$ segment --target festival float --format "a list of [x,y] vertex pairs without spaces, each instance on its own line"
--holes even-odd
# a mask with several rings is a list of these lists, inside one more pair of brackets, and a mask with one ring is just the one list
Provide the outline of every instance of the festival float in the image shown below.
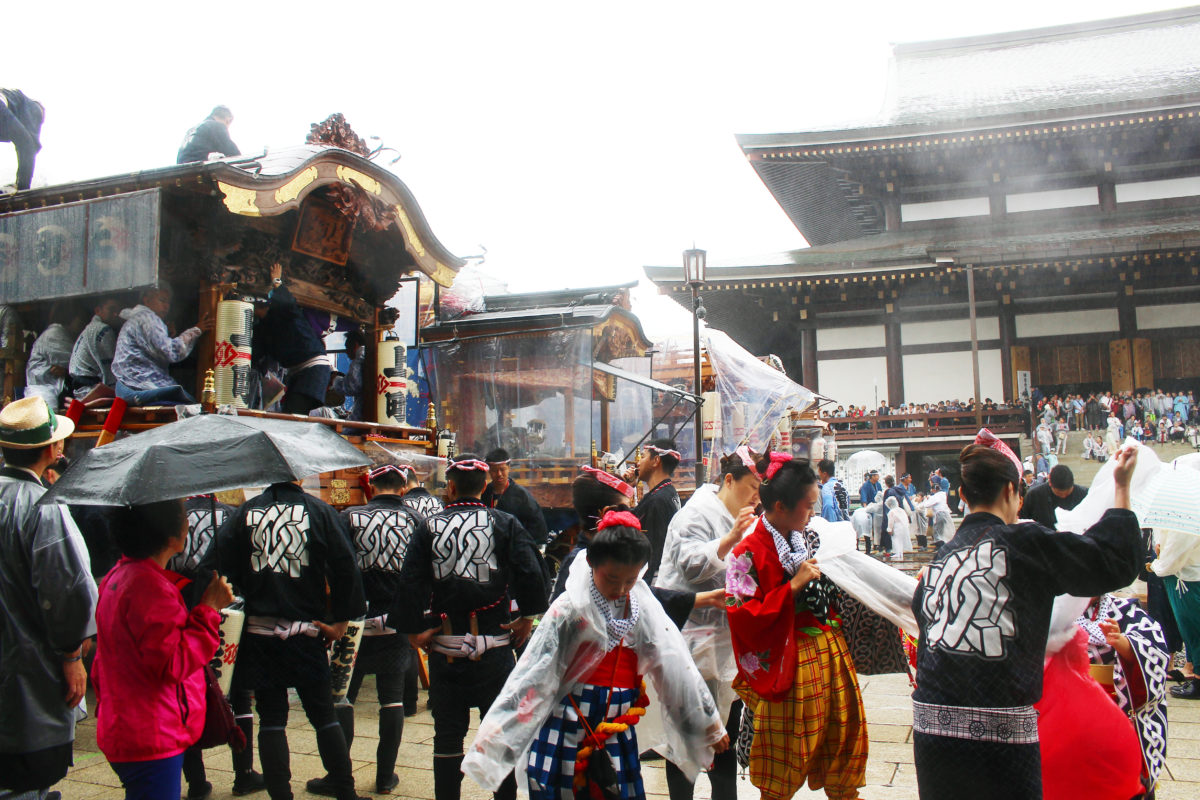
[[[226,412],[260,417],[283,416],[247,407],[254,299],[268,295],[271,265],[281,264],[289,289],[314,326],[332,335],[358,329],[366,340],[360,420],[304,418],[330,427],[361,449],[378,454],[368,442],[379,439],[395,451],[429,454],[436,450],[436,433],[407,402],[419,297],[432,295],[432,286],[450,286],[463,263],[437,240],[411,191],[394,174],[372,160],[373,153],[338,113],[313,127],[304,145],[204,162],[182,164],[0,196],[0,358],[5,402],[21,395],[25,352],[21,328],[41,330],[55,301],[84,301],[97,294],[126,293],[166,281],[174,291],[173,312],[183,324],[208,316],[216,320],[216,330],[202,338],[192,356],[171,369],[178,382],[198,399],[208,392],[211,404]],[[149,429],[178,419],[176,407],[106,408],[112,400],[83,410],[67,453],[73,457],[115,436]],[[354,470],[323,475],[311,490],[338,507],[363,502]],[[411,329],[396,332],[398,312],[394,299],[403,286],[411,304]]]

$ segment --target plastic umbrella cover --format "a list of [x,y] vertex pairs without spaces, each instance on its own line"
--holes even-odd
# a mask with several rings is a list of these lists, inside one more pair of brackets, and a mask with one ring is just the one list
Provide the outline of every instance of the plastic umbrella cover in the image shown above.
[[318,423],[223,415],[207,415],[181,420],[92,449],[66,472],[41,501],[91,505],[131,506],[207,493],[302,479],[310,475],[368,465],[370,460],[328,426]]

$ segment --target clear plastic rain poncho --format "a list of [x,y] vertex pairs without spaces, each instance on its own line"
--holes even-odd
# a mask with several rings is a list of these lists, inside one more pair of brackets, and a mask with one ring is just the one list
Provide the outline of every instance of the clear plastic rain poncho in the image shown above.
[[[1112,475],[1117,462],[1113,459],[1106,462],[1096,474],[1084,500],[1072,510],[1058,509],[1056,513],[1056,530],[1081,534],[1098,522],[1106,510],[1113,506],[1115,499],[1115,482]],[[1047,644],[1047,657],[1057,654],[1073,637],[1078,628],[1075,622],[1088,606],[1091,598],[1079,598],[1068,595],[1060,595],[1054,601]],[[1157,454],[1152,448],[1138,443],[1131,439],[1126,439],[1124,446],[1136,448],[1138,452],[1137,464],[1130,482],[1130,497],[1134,503],[1153,477],[1163,466]]]
[[911,606],[918,582],[915,578],[858,550],[853,527],[849,522],[833,523],[815,515],[808,524],[820,536],[821,544],[815,556],[822,573],[840,589],[912,636],[918,635],[918,628]]
[[[585,558],[574,559],[564,589],[543,617],[522,656],[483,720],[462,764],[463,772],[485,789],[496,790],[511,771],[527,763],[529,748],[543,725],[569,694],[577,691],[588,674],[605,655],[607,637],[605,619],[590,597],[591,569]],[[655,692],[648,715],[657,707],[666,741],[660,753],[674,763],[691,781],[713,761],[713,747],[726,733],[713,699],[691,657],[682,636],[643,581],[638,581],[631,593],[640,603],[641,613],[635,626],[627,634],[623,643],[638,654],[638,668]]]
[[[658,587],[683,592],[701,592],[725,588],[726,561],[716,556],[720,539],[733,528],[735,520],[718,496],[718,486],[708,484],[698,488],[681,510],[673,517],[667,531],[662,563],[656,582]],[[692,611],[682,631],[696,665],[715,699],[722,718],[727,715],[736,697],[732,685],[737,669],[725,608],[699,608]]]

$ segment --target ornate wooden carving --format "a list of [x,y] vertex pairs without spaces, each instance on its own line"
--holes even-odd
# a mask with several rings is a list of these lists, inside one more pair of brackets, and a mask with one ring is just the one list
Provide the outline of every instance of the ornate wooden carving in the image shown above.
[[[355,221],[366,230],[379,231],[386,229],[394,222],[395,216],[387,206],[356,187],[341,184],[330,186],[327,190],[328,199],[349,219]],[[341,113],[334,113],[319,123],[312,124],[306,143],[336,146],[366,158],[371,157],[371,152],[365,141],[354,131]]]

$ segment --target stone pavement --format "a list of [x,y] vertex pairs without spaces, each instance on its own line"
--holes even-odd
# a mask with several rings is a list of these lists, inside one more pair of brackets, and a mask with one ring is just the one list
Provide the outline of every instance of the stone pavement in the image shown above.
[[[898,675],[865,676],[860,680],[867,713],[870,744],[866,786],[860,795],[868,800],[908,800],[917,798],[911,739],[911,704],[907,677]],[[1173,700],[1169,707],[1169,761],[1157,795],[1160,800],[1194,800],[1200,797],[1200,701]],[[59,786],[65,800],[119,800],[124,796],[118,780],[96,746],[94,720],[80,724],[76,746],[76,765]],[[433,725],[422,694],[421,711],[407,720],[397,766],[401,782],[394,796],[422,800],[433,800],[432,749]],[[356,737],[352,749],[358,791],[366,795],[374,786],[374,756],[377,743],[377,706],[367,700],[374,697],[373,678],[366,679],[356,711]],[[292,754],[293,790],[298,798],[311,797],[303,791],[305,780],[323,775],[314,735],[297,703],[293,703],[289,724],[289,738]],[[231,798],[232,777],[229,754],[219,749],[206,752],[206,762],[215,800]],[[662,800],[668,794],[661,760],[643,765],[647,797]],[[463,781],[463,800],[487,800],[491,796],[468,780]],[[758,793],[747,779],[739,780],[739,800],[756,800]],[[708,782],[701,776],[695,796],[699,800],[710,798]],[[802,790],[797,797],[824,797],[824,793]],[[251,796],[266,800],[266,792]]]

